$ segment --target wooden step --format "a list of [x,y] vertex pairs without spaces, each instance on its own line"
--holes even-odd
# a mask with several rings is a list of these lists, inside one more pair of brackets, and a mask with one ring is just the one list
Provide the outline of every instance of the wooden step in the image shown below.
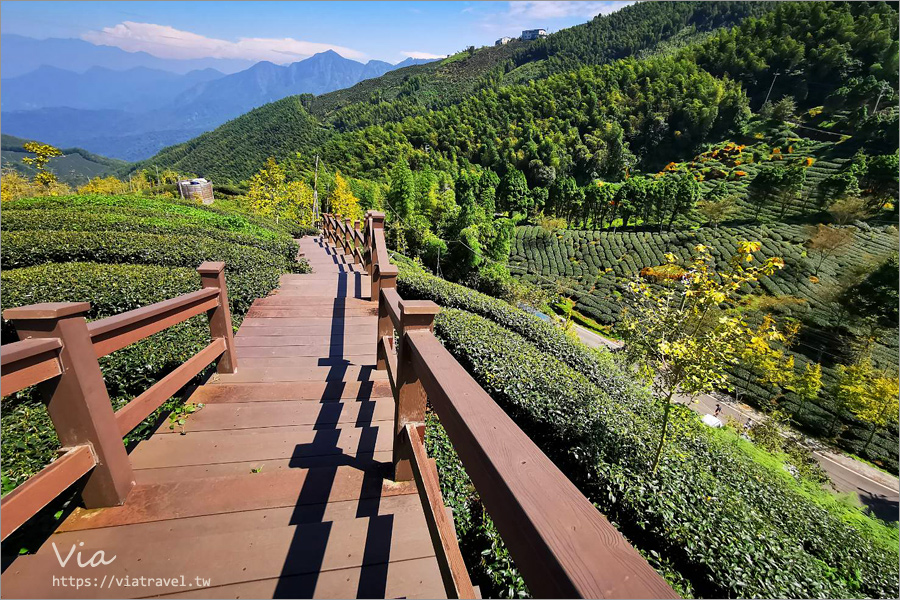
[[[328,344],[306,345],[301,343],[284,345],[271,345],[271,338],[262,338],[245,337],[239,338],[242,342],[257,341],[261,344],[265,340],[269,340],[270,345],[256,345],[244,343],[236,343],[236,351],[238,358],[245,357],[288,357],[311,356],[319,357],[340,358],[363,356],[374,356],[374,343],[346,345],[338,343],[334,344]],[[284,335],[278,340],[285,340]],[[287,338],[288,342],[293,341]]]
[[[69,545],[83,535],[90,542],[79,548],[87,557],[100,549],[117,560],[92,571],[90,576],[168,578],[178,575],[178,584],[148,587],[130,587],[113,585],[108,589],[94,588],[60,593],[47,575],[85,577],[85,571],[73,560],[62,569],[53,550],[17,561],[3,576],[4,596],[14,597],[46,590],[48,596],[93,597],[147,596],[180,591],[180,575],[187,581],[203,578],[192,587],[207,587],[369,566],[377,571],[368,577],[384,582],[386,566],[390,563],[431,557],[435,565],[434,550],[429,539],[412,533],[426,526],[420,509],[419,514],[411,511],[334,521],[241,531],[239,535],[231,533],[214,533],[190,537],[190,544],[180,544],[177,530],[168,541],[147,542],[139,535],[115,535],[113,544],[109,544],[109,533],[102,530],[66,537],[65,544]],[[311,595],[316,586],[314,580],[307,595]]]
[[387,380],[387,371],[378,371],[369,366],[351,365],[344,367],[241,367],[233,374],[220,374],[215,376],[217,382],[226,383],[256,383],[279,382],[320,381],[372,381]]
[[306,356],[292,357],[246,357],[239,361],[241,369],[272,368],[297,368],[320,367],[336,368],[368,366],[374,369],[376,362],[374,354],[347,358],[333,357],[310,357]]
[[225,462],[258,461],[285,459],[292,459],[294,465],[301,468],[306,466],[304,459],[311,457],[337,454],[347,456],[347,464],[351,464],[357,452],[371,452],[389,450],[393,448],[393,421],[373,421],[370,426],[360,427],[346,426],[330,429],[315,429],[315,425],[298,425],[258,429],[218,431],[197,431],[184,435],[158,435],[140,443],[130,456],[134,470],[164,467],[212,464]]
[[[295,400],[281,400],[264,403],[254,402],[242,402],[207,404],[200,410],[190,415],[183,428],[187,433],[202,431],[231,430],[309,425],[320,427],[339,424],[359,427],[369,425],[374,422],[393,420],[394,402],[392,397],[359,400],[337,401]],[[182,428],[170,429],[167,420],[157,429],[156,434],[178,435]],[[197,399],[192,395],[191,403]]]
[[220,383],[201,386],[191,396],[191,402],[197,403],[266,402],[288,400],[314,400],[318,401],[342,399],[347,400],[363,400],[371,398],[391,397],[391,388],[387,381],[336,381],[248,383]]

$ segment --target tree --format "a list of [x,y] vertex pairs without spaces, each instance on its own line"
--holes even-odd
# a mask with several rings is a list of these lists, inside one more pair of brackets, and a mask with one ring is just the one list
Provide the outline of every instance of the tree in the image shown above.
[[720,198],[700,201],[697,205],[697,210],[707,221],[707,223],[714,226],[714,228],[718,228],[719,224],[729,219],[740,211],[734,196],[727,196]]
[[879,427],[885,427],[893,419],[897,419],[898,409],[898,377],[878,373],[873,367],[869,356],[865,355],[851,365],[838,365],[834,394],[835,406],[840,410],[835,413],[832,425],[848,409],[860,419],[873,426],[862,450],[866,451]]
[[346,179],[340,175],[340,171],[335,173],[334,187],[329,198],[330,212],[344,218],[356,219],[360,217],[359,201],[352,193]]
[[32,195],[32,186],[30,181],[18,172],[11,168],[4,168],[0,180],[0,201],[5,202],[25,197]]
[[867,450],[878,429],[885,427],[892,421],[896,421],[900,406],[898,406],[898,394],[900,390],[897,377],[882,376],[872,377],[868,386],[862,390],[861,394],[857,395],[851,406],[852,412],[861,420],[870,424],[872,428],[862,448],[863,453]]
[[[769,258],[761,264],[753,265],[753,252],[760,250],[760,243],[744,241],[738,244],[737,252],[723,269],[717,272],[712,267],[712,258],[709,248],[700,244],[694,248],[695,254],[682,279],[660,286],[653,286],[640,278],[629,285],[634,302],[623,310],[621,322],[627,360],[636,366],[639,374],[652,385],[655,395],[663,404],[663,417],[659,440],[652,464],[653,472],[657,469],[665,443],[672,400],[676,392],[692,396],[728,386],[727,368],[738,361],[752,337],[752,332],[738,314],[730,314],[720,308],[725,303],[737,303],[747,295],[741,288],[764,275],[770,275],[785,264],[780,258]],[[670,253],[666,257],[670,265],[676,263],[676,257]]]
[[390,187],[387,196],[387,202],[390,208],[402,219],[406,220],[412,215],[415,209],[416,191],[415,180],[408,164],[405,159],[400,159],[391,171],[390,182]]
[[837,200],[828,207],[828,211],[835,223],[839,225],[845,225],[857,220],[865,219],[872,214],[866,202],[857,196],[849,196]]
[[26,142],[23,146],[26,151],[36,155],[33,157],[26,157],[22,158],[23,163],[36,167],[37,172],[34,178],[35,183],[48,187],[57,180],[56,174],[46,168],[52,157],[64,156],[62,152],[54,146],[31,141],[33,142]]
[[788,387],[800,398],[800,404],[794,415],[795,420],[799,419],[807,402],[813,402],[817,399],[822,386],[821,371],[821,365],[818,363],[806,363],[803,374],[796,378],[793,384]]
[[98,176],[91,179],[85,184],[77,188],[77,193],[82,194],[94,193],[103,194],[120,194],[126,191],[128,187],[127,183],[120,180],[113,176],[109,176],[104,178]]
[[852,244],[855,236],[850,229],[834,227],[819,223],[807,244],[808,251],[816,257],[814,271],[814,275],[818,276],[820,269],[826,260],[840,250]]
[[498,199],[501,210],[526,214],[531,206],[529,191],[526,176],[519,170],[510,166],[501,180],[498,192]]
[[771,203],[779,208],[779,219],[783,218],[789,206],[798,199],[805,180],[805,167],[797,165],[787,168],[780,165],[764,165],[749,186],[752,198],[756,208],[755,218],[758,222],[763,205]]

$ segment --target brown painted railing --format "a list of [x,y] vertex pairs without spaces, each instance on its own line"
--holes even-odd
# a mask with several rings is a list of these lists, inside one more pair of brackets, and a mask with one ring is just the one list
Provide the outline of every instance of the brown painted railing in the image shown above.
[[426,456],[423,442],[426,402],[430,402],[528,586],[536,597],[565,598],[678,598],[663,579],[474,380],[433,335],[433,320],[439,309],[433,302],[403,300],[395,289],[397,269],[391,264],[384,240],[384,214],[372,211],[366,214],[364,235],[349,232],[349,219],[342,222],[330,214],[323,215],[323,236],[347,255],[357,256],[371,278],[371,298],[378,301],[377,369],[387,369],[395,401],[394,480],[416,479],[449,597],[472,597],[474,593],[457,545],[451,520],[444,512],[434,465]]
[[[29,386],[38,385],[63,449],[60,457],[2,499],[2,540],[9,535],[60,494],[90,472],[81,493],[86,507],[93,508],[118,505],[123,502],[134,484],[132,469],[122,438],[211,363],[217,361],[218,373],[235,372],[236,361],[223,262],[205,262],[199,267],[202,289],[168,300],[89,323],[84,319],[90,308],[89,302],[44,303],[8,309],[2,315],[13,322],[21,341],[0,347],[0,395],[7,396]],[[204,312],[208,315],[213,342],[117,411],[113,410],[97,359]]]

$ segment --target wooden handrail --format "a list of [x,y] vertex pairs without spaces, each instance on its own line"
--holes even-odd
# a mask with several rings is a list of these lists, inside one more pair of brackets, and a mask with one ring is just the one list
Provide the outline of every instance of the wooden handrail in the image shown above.
[[[87,473],[91,472],[82,491],[82,498],[87,509],[122,504],[134,484],[132,468],[122,440],[124,436],[210,364],[216,361],[218,372],[236,372],[237,364],[224,272],[225,264],[221,262],[206,262],[197,267],[203,289],[90,323],[85,320],[91,305],[86,302],[39,304],[8,309],[2,315],[13,322],[21,341],[0,347],[0,361],[2,368],[2,394],[6,395],[35,384],[47,404],[50,417],[62,445],[73,449],[13,491],[3,501],[3,538],[14,531],[50,501]],[[116,412],[112,408],[98,359],[203,312],[207,313],[213,342]]]
[[97,459],[89,445],[81,445],[65,451],[62,455],[24,483],[3,497],[0,505],[2,532],[0,539],[5,539],[41,509],[95,467],[97,463]]
[[218,306],[219,288],[211,287],[193,292],[89,323],[88,328],[98,358],[104,356],[174,325]]
[[[366,214],[364,266],[372,278],[372,300],[378,300],[377,369],[387,369],[395,403],[394,477],[398,480],[416,479],[449,597],[471,595],[467,574],[456,560],[458,546],[441,514],[440,492],[428,474],[422,442],[426,399],[440,419],[466,470],[529,587],[536,597],[630,598],[678,598],[667,583],[448,352],[432,332],[432,321],[439,308],[432,303],[403,301],[395,289],[397,269],[390,263],[383,232],[384,215],[373,211]],[[340,221],[328,217],[324,222],[327,237],[342,245]]]
[[30,339],[0,346],[0,370],[2,374],[0,378],[0,392],[4,397],[62,374],[62,366],[59,361],[59,351],[62,347],[62,342],[57,338],[45,338],[43,339]]

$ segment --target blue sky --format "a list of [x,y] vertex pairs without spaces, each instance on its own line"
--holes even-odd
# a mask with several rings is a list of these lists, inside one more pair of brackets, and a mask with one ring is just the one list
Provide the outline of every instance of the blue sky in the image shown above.
[[128,51],[145,51],[163,58],[240,58],[288,63],[330,48],[351,59],[362,60],[376,59],[397,62],[409,56],[425,58],[449,55],[466,47],[492,44],[499,36],[517,36],[522,29],[541,27],[554,31],[585,22],[597,14],[615,11],[631,2],[264,2],[51,2],[3,0],[0,10],[0,31],[38,38],[57,37],[82,39],[96,44],[116,46]]

